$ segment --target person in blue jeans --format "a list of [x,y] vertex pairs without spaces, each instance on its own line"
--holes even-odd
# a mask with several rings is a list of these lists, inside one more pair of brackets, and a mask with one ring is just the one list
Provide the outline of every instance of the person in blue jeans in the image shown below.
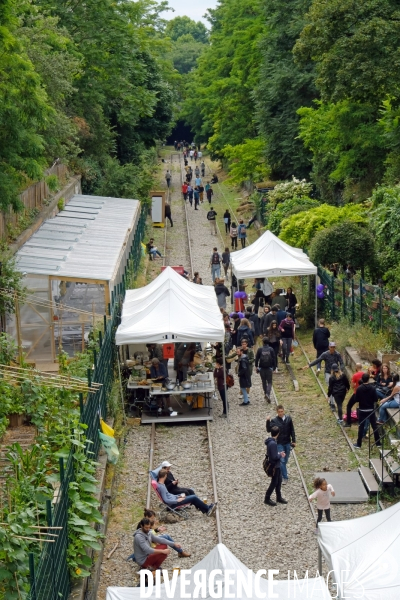
[[284,452],[285,456],[281,457],[281,465],[282,483],[287,485],[288,481],[287,463],[290,455],[291,449],[295,447],[296,443],[295,431],[292,419],[290,415],[286,415],[283,405],[277,405],[277,416],[272,419],[270,415],[267,416],[266,423],[266,430],[270,433],[273,427],[278,427],[280,431],[279,435],[277,439],[278,452]]
[[161,469],[157,478],[158,485],[157,486],[159,492],[163,500],[163,502],[172,508],[176,508],[182,505],[189,504],[193,505],[205,515],[210,516],[216,511],[217,503],[208,505],[195,495],[184,496],[186,494],[178,495],[172,494],[166,489],[165,482],[168,474],[165,469]]
[[400,407],[400,378],[398,374],[393,375],[393,390],[391,394],[386,398],[380,401],[379,406],[379,411],[378,424],[384,424],[388,419],[386,409],[390,408],[399,409]]

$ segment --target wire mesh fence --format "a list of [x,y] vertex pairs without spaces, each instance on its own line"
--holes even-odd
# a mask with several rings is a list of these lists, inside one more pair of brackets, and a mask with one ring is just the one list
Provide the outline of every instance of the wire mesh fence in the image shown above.
[[[144,233],[146,217],[146,207],[143,208],[131,249],[128,263],[121,283],[114,288],[108,316],[104,316],[103,331],[98,332],[97,347],[93,351],[93,368],[88,370],[88,383],[95,382],[101,384],[97,392],[88,395],[85,402],[82,395],[80,399],[81,415],[81,422],[86,425],[86,453],[90,453],[91,459],[96,459],[100,448],[100,441],[98,433],[100,416],[105,420],[107,416],[108,402],[114,378],[117,354],[115,343],[115,333],[120,321],[122,303],[125,293],[126,277],[137,276],[142,250],[141,245]],[[72,449],[67,460],[60,459],[60,485],[55,502],[47,501],[47,526],[60,527],[54,542],[44,543],[40,556],[29,555],[29,563],[31,588],[27,600],[66,600],[70,592],[70,576],[67,560],[68,536],[68,510],[69,506],[68,493],[71,484],[74,480],[74,464]]]

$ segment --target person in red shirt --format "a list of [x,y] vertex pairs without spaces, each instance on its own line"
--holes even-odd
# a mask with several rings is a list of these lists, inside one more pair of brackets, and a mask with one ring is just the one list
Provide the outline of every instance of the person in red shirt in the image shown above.
[[183,182],[182,187],[182,191],[183,197],[185,201],[187,200],[188,184],[187,182]]
[[[360,385],[362,376],[364,372],[362,369],[362,367],[361,363],[356,363],[356,371],[353,375],[351,381],[351,387],[353,391],[353,395],[349,398],[348,403],[349,404],[352,400],[355,394],[357,389]],[[351,427],[351,423],[352,422],[348,421],[344,424],[345,429],[347,427]]]

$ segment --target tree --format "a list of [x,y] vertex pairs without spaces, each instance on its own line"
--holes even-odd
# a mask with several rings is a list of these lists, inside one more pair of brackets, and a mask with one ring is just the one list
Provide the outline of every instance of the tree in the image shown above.
[[400,8],[397,0],[364,0],[360,2],[356,0],[313,0],[305,26],[295,46],[295,54],[299,61],[306,65],[310,59],[314,61],[317,75],[316,83],[324,102],[335,102],[346,99],[378,105],[386,95],[399,95],[400,70]]
[[315,264],[328,265],[331,263],[337,263],[345,267],[348,263],[357,269],[361,269],[362,277],[364,277],[364,271],[365,267],[372,267],[376,260],[375,245],[374,238],[366,228],[353,222],[345,221],[318,232],[313,239],[309,249],[309,254],[311,261]]
[[293,47],[305,23],[305,15],[310,5],[311,0],[291,0],[284,2],[280,0],[264,0],[263,7],[266,23],[261,45],[261,61],[259,82],[254,93],[256,101],[256,119],[266,143],[266,158],[272,168],[273,176],[279,179],[286,179],[294,175],[298,177],[308,177],[311,169],[311,154],[298,137],[299,127],[299,117],[296,111],[303,106],[310,106],[318,94],[314,84],[314,63],[310,60],[301,65],[295,62],[293,54]]
[[367,224],[366,208],[358,204],[351,204],[341,207],[337,207],[325,204],[323,204],[317,207],[295,214],[283,220],[281,226],[280,238],[284,241],[292,246],[307,249],[317,233],[322,230],[343,221],[349,221],[360,224]]
[[216,9],[209,11],[209,20],[211,24],[210,44],[198,60],[198,67],[188,76],[182,113],[182,117],[195,133],[195,141],[206,142],[215,157],[224,157],[224,146],[242,144],[244,139],[251,139],[258,136],[254,116],[254,103],[252,92],[257,82],[260,58],[259,40],[264,29],[263,17],[261,9],[262,0],[221,0]]
[[204,51],[206,47],[204,43],[196,41],[191,34],[185,34],[178,38],[178,40],[173,44],[172,49],[169,55],[173,63],[175,69],[182,75],[186,75],[193,69],[196,67],[198,59]]
[[378,257],[382,273],[382,278],[389,284],[392,289],[397,289],[400,285],[399,259],[400,257],[400,185],[391,187],[387,186],[378,186],[372,196],[372,208],[370,222],[370,227],[376,241]]
[[251,140],[245,140],[243,144],[234,146],[228,145],[224,147],[224,154],[229,162],[229,178],[233,183],[240,184],[246,181],[255,182],[259,182],[266,178],[270,173],[270,169],[265,160],[264,155],[264,142],[259,137]]
[[272,204],[268,203],[266,208],[267,224],[268,229],[274,234],[279,236],[281,229],[281,224],[284,219],[290,217],[290,216],[316,207],[320,205],[319,201],[310,198],[306,196],[301,197],[294,197],[284,201],[275,206]]
[[199,21],[197,22],[186,16],[178,16],[168,22],[165,29],[165,34],[176,42],[183,36],[187,35],[191,35],[194,40],[202,44],[208,44],[208,31],[204,24]]

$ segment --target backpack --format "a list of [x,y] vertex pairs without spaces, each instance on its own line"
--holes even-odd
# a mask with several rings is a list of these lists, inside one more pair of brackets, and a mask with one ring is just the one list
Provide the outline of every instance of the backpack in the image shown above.
[[226,377],[226,384],[228,388],[230,388],[234,386],[234,379],[232,375],[231,374],[227,374]]
[[210,220],[215,220],[215,212],[213,211],[209,211],[207,214],[207,219]]
[[267,476],[272,478],[275,472],[275,468],[273,468],[269,460],[268,453],[267,453],[264,458],[263,461],[263,469]]
[[271,351],[270,347],[266,348],[263,347],[261,350],[261,354],[259,362],[259,367],[262,368],[268,368],[272,367],[273,363],[272,358]]
[[214,252],[212,256],[212,264],[220,264],[220,261],[218,252]]

